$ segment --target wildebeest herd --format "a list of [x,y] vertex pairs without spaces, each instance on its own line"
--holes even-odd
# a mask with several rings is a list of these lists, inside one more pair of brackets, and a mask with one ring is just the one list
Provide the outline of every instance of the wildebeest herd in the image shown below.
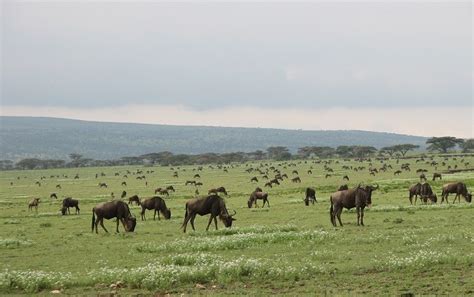
[[[116,219],[116,232],[119,232],[119,222],[121,222],[126,232],[133,232],[137,224],[136,218],[131,211],[129,205],[135,204],[141,208],[140,216],[142,221],[146,221],[145,210],[152,210],[154,214],[153,219],[160,218],[160,214],[166,219],[171,219],[171,211],[162,197],[158,196],[142,199],[137,195],[129,196],[128,203],[116,199],[112,192],[113,200],[96,205],[92,210],[92,229],[98,233],[98,223],[108,233],[103,223],[104,219]],[[225,199],[219,194],[229,197],[229,193],[224,186],[209,189],[207,196],[190,199],[184,205],[184,220],[181,227],[185,233],[188,222],[195,231],[194,222],[196,216],[210,215],[206,230],[208,230],[213,220],[217,230],[217,217],[221,220],[226,227],[230,227],[235,219],[236,210],[231,215],[226,206]],[[329,211],[331,224],[336,228],[338,222],[342,227],[341,215],[343,208],[350,209],[355,208],[357,215],[357,225],[364,225],[364,209],[372,205],[372,193],[381,188],[377,183],[373,185],[359,185],[350,188],[347,184],[333,187],[336,191],[329,196]],[[247,180],[251,185],[263,180],[264,187],[277,187],[286,180],[299,184],[302,180],[297,169],[291,172],[295,177],[289,179],[287,174],[281,171],[297,164],[289,161],[274,165],[270,163],[262,163],[258,164],[246,163],[245,173],[251,174],[251,178]],[[332,168],[335,164],[339,164],[339,160],[319,160],[310,162],[324,165],[324,174],[318,178],[340,176],[342,181],[351,181],[348,171],[352,171],[356,174],[366,169],[373,176],[392,169],[391,165],[384,164],[384,159],[375,159],[383,164],[379,169],[374,166],[375,161],[370,159],[356,160],[363,164],[359,166],[341,166],[346,171],[340,174]],[[408,192],[408,199],[411,204],[416,204],[418,197],[425,205],[429,202],[433,204],[438,202],[438,197],[426,179],[426,169],[418,169],[417,173],[421,173],[419,182],[409,187]],[[467,203],[472,201],[472,196],[464,182],[453,182],[442,185],[441,203],[448,202],[449,194],[455,194],[454,202],[461,202],[461,195]],[[259,186],[249,194],[246,208],[258,208],[258,200],[262,200],[262,207],[270,208],[269,193],[263,191]],[[79,200],[68,197],[63,199],[60,211],[64,215],[70,214],[70,208],[74,208],[76,214],[80,215]],[[314,205],[318,202],[316,198],[316,191],[314,187],[306,187],[303,201],[306,206]],[[167,199],[175,191],[175,187],[169,185],[154,189],[154,194],[165,195]],[[400,169],[394,170],[394,176],[411,170],[409,163],[402,163]],[[36,197],[28,203],[29,210],[38,209],[41,199]],[[184,185],[194,185],[198,194],[198,187],[203,186],[203,182],[194,180],[187,180]],[[200,174],[193,174],[194,179],[200,179],[204,176],[203,167],[199,165]],[[137,170],[136,174],[140,174],[139,180],[147,180],[142,170]],[[434,172],[432,180],[441,179],[441,173]],[[104,190],[108,187],[107,183],[99,182],[98,187]],[[172,167],[174,178],[179,178],[178,171]],[[307,173],[316,179],[311,166]],[[52,192],[50,199],[58,199],[57,194]],[[126,198],[127,192],[122,190],[121,199]],[[224,169],[227,173],[229,168],[219,165],[218,169]],[[231,167],[237,168],[245,164],[239,164]],[[61,185],[57,184],[56,189],[62,189]],[[122,182],[122,186],[127,186],[127,182]],[[128,169],[126,174],[133,174]],[[119,172],[114,175],[119,177]],[[95,178],[100,178],[98,173]],[[101,173],[101,177],[106,175]],[[75,178],[79,178],[78,173]]]

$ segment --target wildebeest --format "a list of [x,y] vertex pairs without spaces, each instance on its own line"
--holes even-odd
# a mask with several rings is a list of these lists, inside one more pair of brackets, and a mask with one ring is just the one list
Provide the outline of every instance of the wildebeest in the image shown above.
[[57,199],[58,199],[57,195],[55,194],[57,193],[52,193],[50,196],[51,200],[52,198]]
[[349,181],[349,179],[348,175],[344,175],[343,178],[343,180],[345,180]]
[[274,179],[270,180],[270,183],[273,184],[280,185],[280,181],[279,183],[278,179]]
[[402,173],[402,171],[400,170],[398,170],[394,172],[394,175],[398,175]]
[[272,183],[270,182],[268,182],[264,184],[264,187],[268,187],[272,188]]
[[337,191],[339,191],[348,190],[348,186],[349,185],[346,184],[342,185],[339,187]]
[[118,232],[119,221],[122,223],[126,232],[134,232],[136,225],[136,218],[132,215],[128,206],[125,202],[117,200],[101,203],[95,206],[92,210],[93,213],[92,218],[92,231],[94,231],[94,227],[97,234],[99,222],[103,229],[108,233],[108,231],[105,227],[103,223],[103,218],[107,219],[116,218],[116,232]]
[[187,180],[185,183],[185,185],[189,185],[190,184],[194,185],[197,183],[194,181]]
[[266,203],[269,208],[268,193],[264,192],[263,193],[259,187],[258,189],[251,193],[251,194],[248,201],[248,208],[250,208],[252,207],[252,203],[255,207],[258,207],[257,202],[257,200],[263,200],[263,202],[262,209]]
[[131,203],[132,205],[134,201],[139,207],[141,203],[140,200],[140,199],[138,195],[134,195],[130,197],[129,196],[128,202],[129,206]]
[[57,189],[61,189],[62,188],[60,184],[57,184],[56,187]]
[[66,198],[62,201],[62,206],[61,211],[62,215],[66,215],[66,211],[69,215],[70,213],[69,207],[74,207],[76,210],[76,214],[78,214],[80,213],[80,209],[78,205],[79,205],[79,201],[70,197]]
[[225,188],[223,187],[217,187],[219,188],[211,189],[208,191],[208,195],[212,194],[216,194],[217,195],[218,193],[222,193],[227,196],[228,194]]
[[[436,203],[437,201],[437,197],[435,193],[433,192],[431,186],[427,183],[425,183],[421,185],[420,196],[421,196],[421,200],[426,204],[428,200],[429,199],[432,203]],[[415,201],[416,203],[416,200]]]
[[258,182],[258,178],[257,177],[253,177],[250,179],[251,182],[256,181],[254,182]]
[[160,188],[155,189],[155,194],[157,194],[169,196],[169,193],[167,189],[164,189],[160,187]]
[[411,204],[413,204],[413,195],[415,198],[415,203],[416,205],[416,201],[419,195],[421,196],[421,183],[417,183],[409,188],[409,199]]
[[200,175],[199,174],[195,174],[194,177],[195,178],[200,178]]
[[108,187],[106,183],[100,183],[97,185],[101,188],[107,188]]
[[317,203],[316,197],[316,193],[314,189],[308,187],[306,190],[306,196],[304,200],[306,206],[308,206],[310,201],[313,205],[316,201]]
[[189,221],[190,221],[193,230],[195,230],[194,225],[194,220],[197,214],[201,216],[209,214],[211,215],[207,226],[206,231],[208,230],[211,223],[214,218],[216,230],[217,230],[217,216],[219,216],[219,219],[224,223],[225,227],[231,227],[234,220],[237,220],[233,217],[236,213],[236,212],[232,215],[229,214],[225,204],[224,199],[217,195],[213,194],[206,197],[192,199],[186,202],[185,211],[185,216],[183,224],[182,223],[183,232],[186,232],[186,228]]
[[34,206],[35,210],[36,211],[37,211],[39,203],[40,203],[40,198],[33,198],[29,203],[28,207],[30,211]]
[[326,173],[325,178],[331,177],[331,174],[327,174]]
[[126,191],[122,191],[121,198],[123,198],[127,196],[127,192]]
[[171,215],[171,211],[167,207],[165,202],[162,198],[158,196],[154,196],[154,197],[144,200],[141,203],[142,210],[141,211],[141,219],[145,221],[145,212],[147,209],[150,210],[154,210],[154,214],[153,218],[155,221],[156,215],[158,212],[158,220],[160,220],[160,217],[159,212],[161,212],[165,218],[166,219],[170,219]]
[[301,179],[298,177],[293,178],[291,179],[293,183],[301,183]]
[[460,202],[460,196],[464,197],[466,201],[470,203],[472,200],[472,194],[468,192],[467,188],[465,184],[461,182],[456,182],[458,183],[450,183],[443,185],[442,192],[442,199],[441,203],[446,199],[447,204],[448,202],[448,197],[450,193],[455,193],[456,195],[454,199],[453,203],[455,203],[457,197],[459,202]]
[[312,170],[308,170],[307,173],[308,174],[312,174]]
[[173,186],[171,185],[169,186],[168,187],[167,185],[166,190],[170,191],[175,192],[175,190]]
[[127,184],[124,180],[121,184],[123,186],[127,186]]
[[425,174],[423,173],[419,176],[421,182],[422,181],[424,180],[425,182],[427,180]]
[[433,177],[432,180],[435,181],[437,177],[438,178],[441,180],[442,179],[442,175],[439,173],[433,173]]
[[330,201],[331,205],[330,210],[330,219],[334,227],[336,227],[336,216],[341,226],[343,226],[342,222],[340,217],[343,209],[344,208],[350,209],[356,207],[357,213],[357,225],[364,225],[363,221],[364,213],[364,209],[366,206],[370,206],[372,202],[371,197],[373,191],[379,188],[378,184],[377,187],[369,186],[361,187],[360,185],[353,189],[346,190],[342,191],[338,191],[334,193],[330,196]]

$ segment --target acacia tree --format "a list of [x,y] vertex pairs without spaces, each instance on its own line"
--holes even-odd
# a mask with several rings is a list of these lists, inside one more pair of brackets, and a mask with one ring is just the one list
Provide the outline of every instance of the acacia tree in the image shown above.
[[267,148],[267,152],[270,159],[281,160],[287,160],[291,158],[291,152],[290,154],[288,148],[281,146],[277,146],[275,147],[271,147]]
[[461,145],[465,142],[463,141],[465,140],[454,137],[447,136],[445,137],[433,137],[427,140],[425,144],[429,144],[428,148],[427,149],[431,151],[438,151],[442,153],[447,153],[449,149],[453,148],[457,145]]
[[407,144],[401,144],[393,146],[395,152],[399,152],[403,155],[401,156],[405,156],[407,152],[415,149],[419,148],[419,145]]
[[460,145],[462,149],[462,152],[465,153],[469,152],[474,151],[474,139],[470,138],[472,139],[467,139]]

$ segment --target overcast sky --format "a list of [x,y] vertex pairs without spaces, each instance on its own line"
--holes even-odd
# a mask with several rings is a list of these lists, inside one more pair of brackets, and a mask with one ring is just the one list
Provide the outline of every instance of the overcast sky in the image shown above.
[[451,135],[461,137],[473,137],[473,121],[472,2],[351,2],[340,3],[318,2],[293,3],[207,2],[192,1],[180,3],[150,1],[138,3],[127,1],[2,1],[1,23],[2,79],[1,99],[2,115],[54,116],[92,120],[175,124],[266,127],[301,129],[359,129],[431,136]]

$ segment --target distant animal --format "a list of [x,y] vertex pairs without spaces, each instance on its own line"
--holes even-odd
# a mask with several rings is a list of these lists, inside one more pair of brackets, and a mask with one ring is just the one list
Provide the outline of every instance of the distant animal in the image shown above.
[[270,182],[268,182],[264,184],[264,187],[268,187],[272,188],[272,183]]
[[442,179],[442,175],[439,173],[433,173],[433,177],[432,180],[435,181],[437,177],[438,178],[441,180]]
[[204,184],[201,182],[197,182],[196,181],[195,186],[201,186]]
[[61,185],[59,184],[57,184],[56,187],[57,189],[61,189]]
[[161,213],[165,218],[166,219],[170,219],[171,215],[171,211],[167,207],[165,202],[162,198],[158,196],[154,196],[154,197],[144,200],[141,203],[142,210],[141,211],[141,218],[142,220],[146,220],[145,215],[145,211],[148,210],[154,210],[154,214],[153,218],[155,221],[156,215],[158,212],[158,220],[160,220],[160,214],[159,216],[160,211]]
[[293,183],[301,183],[301,179],[298,177],[293,178],[291,179]]
[[312,174],[312,170],[308,170],[307,172],[308,174]]
[[270,180],[270,183],[273,184],[280,185],[280,181],[279,183],[278,179],[274,179]]
[[223,187],[217,187],[219,188],[211,189],[208,191],[209,196],[211,194],[215,194],[217,195],[218,193],[222,193],[227,196],[228,194],[225,188]]
[[175,192],[175,190],[173,186],[171,185],[169,186],[168,187],[167,185],[166,190],[173,192]]
[[125,202],[118,200],[113,200],[115,201],[104,202],[97,205],[92,209],[93,214],[92,217],[92,231],[94,231],[94,227],[97,234],[98,232],[98,225],[99,222],[104,231],[108,233],[108,231],[105,227],[103,223],[104,218],[108,220],[113,218],[117,218],[116,223],[116,232],[119,233],[119,222],[122,222],[124,228],[126,232],[134,232],[136,225],[136,218],[132,215],[128,206]]
[[79,205],[79,201],[70,197],[66,198],[62,201],[62,206],[61,211],[62,215],[66,215],[66,213],[70,214],[70,210],[69,209],[70,207],[74,207],[76,210],[76,214],[78,214],[80,213],[80,209],[78,205]]
[[124,180],[121,184],[123,186],[127,186],[127,184]]
[[253,177],[249,180],[252,182],[258,182],[258,178],[257,177]]
[[394,172],[394,175],[398,175],[402,173],[402,171],[400,170],[398,170]]
[[97,185],[101,188],[106,188],[109,186],[105,183],[100,183]]
[[200,178],[200,175],[199,174],[195,174],[194,177],[195,178]]
[[420,177],[420,181],[424,181],[422,180],[426,181],[426,177],[424,173],[422,173],[421,175],[420,173],[419,179]]
[[252,192],[249,198],[248,203],[248,208],[251,208],[253,204],[254,205],[256,209],[258,207],[257,202],[257,200],[263,200],[263,202],[262,209],[266,203],[269,208],[268,193],[262,192],[261,189],[257,189],[253,192]]
[[420,197],[421,195],[421,183],[416,183],[418,184],[412,185],[409,189],[409,198],[410,204],[413,204],[413,197],[415,197],[414,205],[415,204],[416,206],[416,201],[419,195]]
[[315,201],[316,202],[317,202],[316,197],[316,193],[314,189],[308,187],[306,190],[306,196],[304,200],[306,206],[309,206],[310,201],[314,206]]
[[427,183],[425,183],[421,185],[420,196],[421,196],[421,200],[426,204],[428,200],[428,198],[431,202],[432,203],[436,203],[437,201],[437,197],[435,193],[433,192],[431,186]]
[[292,173],[292,174],[299,175],[298,171],[297,170],[293,170]]
[[206,230],[208,230],[212,221],[214,219],[216,231],[217,229],[217,216],[224,223],[225,227],[231,227],[234,220],[237,220],[233,217],[236,213],[234,210],[234,214],[230,215],[226,207],[224,199],[217,195],[213,194],[206,197],[192,199],[187,201],[185,207],[185,216],[183,224],[182,223],[183,232],[186,232],[186,228],[189,221],[190,221],[193,230],[195,230],[194,225],[194,220],[197,214],[201,216],[211,214]]
[[57,195],[55,194],[57,193],[52,193],[50,196],[51,200],[52,198],[57,199],[58,199]]
[[33,198],[29,203],[28,207],[30,211],[31,211],[34,206],[36,212],[37,212],[38,206],[40,202],[40,198]]
[[34,183],[37,184],[40,188],[41,186],[41,182],[37,181]]
[[348,186],[349,185],[346,184],[342,185],[339,187],[337,191],[339,191],[348,190]]
[[332,174],[326,174],[325,177],[326,179],[332,176],[330,175]]
[[134,201],[138,207],[139,205],[140,207],[141,201],[140,203],[140,199],[138,195],[134,195],[130,197],[129,196],[128,203],[129,205],[133,205]]
[[365,187],[361,187],[360,185],[356,188],[343,191],[338,191],[334,193],[330,196],[330,203],[331,203],[329,215],[330,214],[331,223],[336,227],[336,216],[338,220],[341,227],[343,225],[340,217],[342,212],[343,208],[350,209],[356,207],[357,213],[357,225],[361,225],[364,226],[363,220],[364,214],[364,209],[366,206],[370,206],[372,202],[371,197],[373,191],[378,189],[380,186],[374,187],[369,185]]
[[349,181],[349,177],[346,175],[344,175],[343,178],[343,180],[345,180]]
[[169,196],[169,193],[167,189],[164,189],[160,187],[160,188],[155,189],[155,194],[157,194]]
[[467,188],[465,183],[459,182],[455,183],[450,183],[443,185],[442,192],[442,199],[441,203],[443,203],[445,199],[447,204],[448,202],[448,198],[449,194],[453,193],[457,194],[456,195],[453,202],[454,204],[456,200],[456,197],[460,203],[460,196],[464,197],[466,201],[470,203],[472,200],[472,194],[468,192]]
[[126,191],[122,191],[121,198],[123,198],[127,196],[127,192]]

